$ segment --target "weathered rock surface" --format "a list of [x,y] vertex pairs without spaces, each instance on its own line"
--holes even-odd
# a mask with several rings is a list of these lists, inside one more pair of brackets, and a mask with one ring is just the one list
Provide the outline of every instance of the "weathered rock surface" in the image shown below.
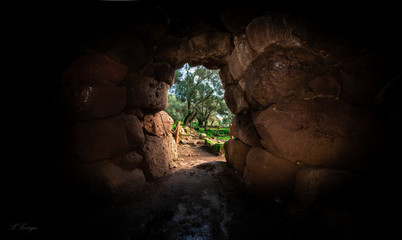
[[124,115],[123,119],[125,123],[127,139],[130,146],[130,148],[137,148],[143,144],[145,140],[145,136],[142,129],[142,125],[138,118],[134,115],[132,115],[126,114],[128,115]]
[[157,137],[157,136],[146,135],[144,144],[143,148],[145,161],[144,162],[144,169],[147,179],[153,179],[162,177],[165,173],[169,171],[169,164],[172,160],[171,151],[171,146],[169,146],[169,143],[166,138]]
[[221,68],[220,69],[219,74],[221,81],[222,84],[225,89],[227,86],[236,84],[239,81],[234,80],[231,74],[228,66],[226,65]]
[[255,126],[259,135],[262,139],[263,146],[269,151],[276,155],[290,160],[295,162],[299,161],[310,165],[319,166],[339,167],[349,169],[359,169],[365,166],[365,162],[373,148],[379,140],[378,131],[379,133],[378,122],[373,114],[351,106],[348,104],[338,100],[327,98],[316,98],[313,100],[300,100],[289,103],[278,103],[259,113],[253,120]]
[[168,18],[165,13],[165,12],[158,8],[153,8],[151,9],[143,9],[133,14],[132,19],[131,29],[143,40],[147,47],[150,47],[161,43],[165,40],[168,35],[169,26],[169,22]]
[[103,197],[114,202],[125,202],[143,192],[145,186],[146,180],[142,170],[137,168],[131,169],[130,170],[124,169],[107,160],[91,164],[79,165],[76,171],[82,175],[86,179],[88,186],[93,193]]
[[220,10],[220,18],[222,23],[225,27],[227,29],[231,32],[234,33],[242,32],[250,21],[257,15],[259,10],[258,9],[250,8],[240,8],[236,9],[232,8],[225,8]]
[[99,45],[100,51],[114,59],[122,64],[126,65],[128,72],[135,72],[140,70],[144,68],[147,63],[149,59],[147,51],[144,46],[144,44],[136,35],[132,34],[128,34],[126,35],[119,35],[115,36]]
[[166,40],[166,41],[159,45],[156,51],[155,58],[156,61],[164,63],[171,64],[171,66],[175,66],[178,62],[178,52],[180,45],[181,41],[179,38],[171,37]]
[[164,82],[160,82],[151,78],[138,73],[129,73],[127,77],[128,95],[128,101],[127,105],[130,107],[135,107],[143,109],[159,111],[165,109],[167,105],[168,93],[169,85]]
[[243,174],[246,162],[246,158],[248,153],[251,148],[249,147],[241,141],[236,139],[231,139],[224,143],[225,157],[227,162],[242,176]]
[[263,16],[256,18],[250,22],[246,28],[246,33],[248,41],[252,49],[259,54],[263,52],[265,48],[272,44],[280,41],[289,45],[301,46],[300,40],[296,37],[292,35],[293,28],[293,24],[281,14],[272,14],[268,16]]
[[170,135],[171,134],[171,130],[174,123],[173,119],[164,111],[161,111],[151,115],[145,115],[144,118],[143,122],[144,126],[144,130],[149,134],[161,137]]
[[225,88],[224,98],[226,103],[228,107],[233,113],[237,114],[241,114],[246,113],[249,109],[249,105],[246,99],[245,93],[242,90],[239,85],[230,85]]
[[373,104],[374,99],[384,84],[384,80],[381,76],[382,74],[380,69],[381,61],[365,50],[358,55],[352,58],[350,58],[344,61],[341,66],[332,71],[336,79],[341,83],[342,87],[340,98],[350,103],[358,105],[361,104]]
[[309,82],[314,77],[322,74],[325,69],[324,59],[320,56],[304,48],[298,47],[288,47],[274,44],[270,46],[251,63],[246,72],[245,78],[246,80],[246,94],[249,104],[255,108],[264,108],[276,102],[287,100],[289,98],[303,98],[310,91],[309,86]]
[[167,64],[161,63],[156,63],[152,62],[146,66],[142,73],[145,75],[158,81],[164,82],[168,84],[170,86],[172,86],[174,82],[175,73],[175,69],[171,66]]
[[230,34],[222,32],[215,30],[210,30],[202,33],[198,33],[193,36],[188,40],[181,43],[178,53],[179,62],[184,63],[188,62],[192,65],[205,65],[205,67],[210,68],[216,69],[228,63],[230,54],[233,48]]
[[71,153],[81,161],[86,163],[109,158],[114,158],[126,154],[129,150],[129,145],[126,132],[126,124],[121,116],[113,118],[94,120],[76,123],[75,125],[71,127],[70,135],[72,144],[70,149]]
[[299,201],[300,201],[304,204],[309,205],[316,203],[318,201],[323,200],[336,199],[337,195],[341,194],[348,187],[355,177],[355,175],[349,171],[334,169],[301,168],[297,173],[295,179],[295,195]]
[[92,120],[90,121],[79,122],[72,126],[69,131],[69,139],[70,141],[69,152],[75,156],[81,162],[87,163],[105,159],[115,158],[119,156],[123,156],[131,150],[136,148],[144,141],[144,137],[141,126],[137,118],[132,115],[121,115],[113,118]]
[[319,76],[315,78],[309,83],[309,86],[316,96],[323,97],[329,97],[338,98],[340,94],[341,90],[341,86],[340,85],[336,80],[336,79],[330,76]]
[[106,56],[99,53],[93,52],[89,52],[74,61],[71,65],[63,74],[62,79],[62,83],[65,85],[75,85],[90,84],[96,82],[107,82],[118,85],[126,76],[127,72],[127,66],[124,65]]
[[68,110],[69,117],[78,120],[85,120],[110,117],[118,115],[124,108],[126,104],[126,88],[122,87],[106,85],[98,85],[82,85],[74,88],[66,89],[65,96],[64,96]]
[[123,169],[127,170],[131,170],[140,167],[141,162],[142,164],[143,157],[135,151],[131,151],[123,156],[121,156],[111,160],[111,162],[112,162]]
[[257,55],[250,47],[246,38],[245,35],[242,35],[238,37],[237,42],[233,51],[230,58],[228,65],[230,72],[233,78],[237,80],[244,76],[246,70],[249,65],[254,59]]
[[244,115],[236,115],[232,120],[231,135],[237,138],[238,138],[244,143],[249,146],[258,147],[256,146],[261,146],[261,142],[255,127],[253,124],[252,119],[250,116]]
[[296,174],[299,169],[297,165],[294,163],[285,159],[275,156],[263,149],[258,147],[253,147],[249,152],[246,159],[246,166],[244,171],[243,180],[250,191],[260,194],[266,197],[274,197],[285,198],[291,196],[294,184],[294,179]]
[[167,139],[169,150],[170,148],[171,160],[171,164],[174,160],[175,162],[178,158],[178,151],[177,147],[176,142],[172,134],[168,134],[170,135],[166,136],[166,141]]

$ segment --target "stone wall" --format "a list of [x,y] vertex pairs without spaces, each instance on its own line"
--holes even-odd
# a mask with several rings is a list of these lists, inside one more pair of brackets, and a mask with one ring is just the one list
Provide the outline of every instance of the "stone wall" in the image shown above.
[[[169,132],[173,123],[171,118],[162,110],[166,109],[168,89],[174,84],[174,71],[188,62],[191,66],[202,65],[212,69],[219,69],[228,108],[237,115],[233,120],[232,134],[236,137],[225,144],[227,162],[242,176],[248,190],[270,197],[286,197],[295,195],[302,201],[311,203],[320,198],[321,191],[328,194],[346,184],[357,172],[366,170],[368,158],[380,141],[380,124],[373,108],[376,95],[388,80],[382,76],[381,61],[371,52],[350,39],[319,32],[301,19],[291,15],[250,9],[238,10],[223,9],[206,16],[197,11],[192,15],[156,8],[143,8],[115,23],[123,25],[95,40],[82,44],[84,53],[65,70],[61,80],[63,86],[60,94],[69,125],[66,131],[67,158],[73,173],[88,181],[91,186],[104,186],[113,198],[135,195],[142,191],[146,181],[161,177],[169,170],[169,163],[174,156],[171,147],[174,143]],[[322,186],[330,182],[329,189]]]
[[373,110],[375,97],[385,83],[385,79],[381,77],[379,60],[371,53],[344,39],[331,38],[331,46],[326,45],[329,36],[320,36],[306,25],[283,14],[268,14],[254,18],[242,30],[234,33],[234,47],[228,64],[221,69],[221,76],[225,89],[225,98],[229,107],[236,115],[232,122],[232,134],[236,137],[225,144],[227,162],[241,174],[247,189],[253,192],[269,198],[274,197],[285,198],[295,196],[303,203],[310,204],[330,195],[334,196],[356,176],[361,172],[367,170],[369,159],[381,142],[381,127],[379,118]]

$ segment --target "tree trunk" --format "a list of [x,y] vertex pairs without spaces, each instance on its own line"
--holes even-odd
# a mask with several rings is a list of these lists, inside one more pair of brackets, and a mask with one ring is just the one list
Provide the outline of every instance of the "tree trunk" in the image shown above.
[[188,112],[191,112],[191,102],[189,99],[187,102]]

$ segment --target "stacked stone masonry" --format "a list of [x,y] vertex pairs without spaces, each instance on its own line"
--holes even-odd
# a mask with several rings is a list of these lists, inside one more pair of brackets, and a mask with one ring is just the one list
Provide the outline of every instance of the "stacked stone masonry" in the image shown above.
[[[332,38],[333,48],[324,42],[328,37],[317,37],[307,25],[284,14],[272,13],[261,14],[257,11],[221,10],[217,25],[200,20],[182,26],[158,9],[154,9],[144,21],[137,23],[128,23],[127,31],[112,34],[106,38],[91,44],[83,55],[74,61],[65,71],[61,80],[63,88],[60,94],[70,126],[67,130],[69,164],[91,182],[100,182],[115,197],[136,195],[143,190],[145,182],[165,175],[169,169],[169,162],[176,157],[172,149],[174,143],[170,131],[173,121],[165,112],[168,90],[173,85],[175,70],[187,63],[193,66],[202,64],[208,68],[219,69],[228,107],[234,114],[232,133],[236,137],[225,144],[226,161],[239,173],[249,190],[270,197],[288,197],[293,195],[308,203],[320,198],[322,183],[337,179],[330,188],[336,189],[350,179],[354,171],[363,171],[367,166],[367,160],[379,140],[379,122],[374,112],[370,110],[376,95],[384,84],[376,59],[370,52],[364,51],[341,39]],[[327,189],[324,194],[332,192]]]

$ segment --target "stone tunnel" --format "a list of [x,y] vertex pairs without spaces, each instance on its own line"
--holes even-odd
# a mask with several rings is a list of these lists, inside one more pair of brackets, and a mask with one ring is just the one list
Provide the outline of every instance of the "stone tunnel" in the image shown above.
[[[64,180],[85,186],[97,196],[117,202],[143,194],[146,183],[162,177],[169,169],[172,153],[169,147],[175,143],[167,130],[173,124],[164,111],[167,105],[168,90],[174,83],[175,70],[188,63],[192,66],[202,65],[210,69],[220,69],[220,77],[225,90],[225,101],[235,116],[232,121],[232,133],[234,137],[225,144],[226,162],[236,170],[244,188],[254,195],[265,198],[295,199],[305,205],[314,204],[317,200],[337,197],[341,194],[349,194],[356,186],[360,189],[381,188],[386,178],[386,170],[397,143],[390,139],[400,130],[400,111],[396,104],[400,88],[400,74],[398,50],[392,48],[397,39],[384,40],[382,33],[367,14],[355,20],[355,7],[350,12],[322,13],[266,6],[259,8],[218,8],[201,7],[188,11],[167,4],[151,5],[139,4],[114,7],[105,4],[70,12],[56,19],[69,19],[59,27],[60,44],[54,48],[58,53],[54,87],[57,124],[57,166]],[[381,195],[385,190],[366,190]]]

